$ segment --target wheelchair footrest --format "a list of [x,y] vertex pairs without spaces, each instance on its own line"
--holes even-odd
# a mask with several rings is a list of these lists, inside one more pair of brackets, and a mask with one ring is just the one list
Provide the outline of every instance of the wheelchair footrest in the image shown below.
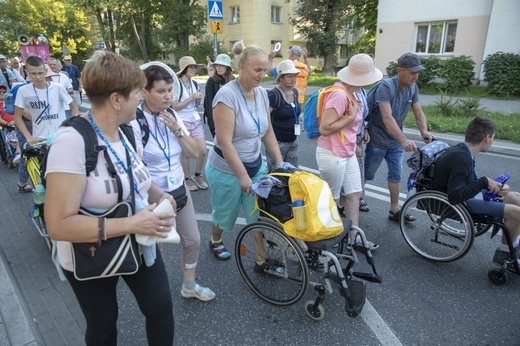
[[365,303],[366,299],[366,286],[364,281],[355,280],[347,279],[348,289],[350,293],[350,297],[345,297],[346,304],[344,309],[349,317],[357,317],[361,312]]
[[369,282],[376,283],[382,283],[382,277],[378,274],[370,273],[358,272],[354,272],[351,274],[356,277]]

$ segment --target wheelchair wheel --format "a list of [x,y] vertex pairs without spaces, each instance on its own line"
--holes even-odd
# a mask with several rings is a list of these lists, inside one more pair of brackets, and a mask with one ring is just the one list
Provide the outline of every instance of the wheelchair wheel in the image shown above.
[[469,250],[474,240],[475,235],[473,221],[467,209],[460,205],[452,205],[448,202],[446,194],[435,191],[424,191],[414,195],[406,201],[402,208],[402,216],[406,213],[415,217],[417,221],[411,222],[405,222],[404,217],[401,218],[400,225],[401,232],[408,245],[418,254],[427,259],[440,262],[447,262],[456,260],[464,256]]
[[310,300],[306,302],[305,303],[304,307],[307,314],[310,318],[316,321],[320,321],[324,319],[325,315],[325,311],[323,305],[319,304],[315,312],[313,308],[316,301]]
[[[259,221],[246,226],[240,231],[235,244],[235,253],[237,265],[240,273],[248,286],[262,299],[274,305],[281,306],[288,306],[296,303],[305,295],[309,282],[309,273],[305,257],[298,245],[292,238],[288,237],[278,225],[270,222]],[[255,261],[263,261],[269,266],[264,267],[258,266]]]
[[477,237],[486,233],[493,225],[491,224],[482,223],[478,222],[475,222],[475,237]]
[[504,270],[496,269],[491,269],[488,273],[488,277],[494,284],[499,285],[503,285],[507,283],[508,279],[508,277]]

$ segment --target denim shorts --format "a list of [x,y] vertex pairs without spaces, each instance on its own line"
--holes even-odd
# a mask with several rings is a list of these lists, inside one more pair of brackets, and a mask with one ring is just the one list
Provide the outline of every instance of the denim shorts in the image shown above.
[[468,208],[473,215],[487,215],[491,216],[495,218],[503,219],[504,217],[505,203],[501,202],[491,201],[486,201],[482,199],[478,198],[472,198],[465,201]]
[[387,182],[400,183],[402,176],[402,167],[404,154],[404,150],[401,146],[391,149],[385,149],[379,148],[369,143],[366,148],[365,155],[365,180],[373,180],[378,169],[384,158],[388,167]]

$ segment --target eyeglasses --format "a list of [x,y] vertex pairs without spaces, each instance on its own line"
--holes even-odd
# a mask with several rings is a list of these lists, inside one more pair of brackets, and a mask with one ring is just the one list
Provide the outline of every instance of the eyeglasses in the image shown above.
[[0,90],[0,94],[3,94],[7,93],[7,90]]

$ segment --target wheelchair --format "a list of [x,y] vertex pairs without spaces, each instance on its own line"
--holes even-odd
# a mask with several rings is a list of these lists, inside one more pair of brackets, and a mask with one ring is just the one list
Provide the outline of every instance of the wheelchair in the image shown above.
[[[484,234],[492,228],[491,239],[501,230],[505,236],[510,250],[511,258],[499,269],[491,269],[488,273],[489,280],[498,285],[503,285],[508,281],[507,271],[512,271],[516,274],[520,274],[520,269],[517,262],[517,254],[513,246],[509,231],[501,219],[494,218],[488,215],[471,213],[466,204],[462,203],[454,205],[449,202],[446,192],[433,189],[432,181],[434,168],[434,163],[423,168],[421,159],[421,164],[412,187],[416,189],[416,193],[407,198],[401,209],[399,224],[403,238],[413,251],[422,257],[435,262],[450,262],[461,258],[468,253],[476,237]],[[417,218],[412,222],[406,222],[405,213]]]
[[[235,254],[237,266],[242,277],[254,293],[265,301],[276,306],[289,306],[297,303],[305,296],[309,285],[319,294],[315,300],[307,300],[304,305],[306,314],[315,321],[322,321],[325,315],[325,310],[322,304],[326,292],[333,293],[333,286],[337,286],[345,301],[345,311],[349,317],[357,317],[361,312],[366,300],[366,292],[365,281],[377,283],[381,283],[381,276],[377,273],[371,252],[368,247],[368,242],[363,231],[359,227],[353,226],[350,220],[343,219],[343,231],[335,237],[312,242],[307,242],[290,236],[284,232],[282,224],[269,213],[263,213],[267,208],[263,199],[257,196],[260,212],[258,221],[246,226],[239,232],[235,245]],[[366,257],[366,266],[372,267],[370,272],[354,271],[354,266],[359,263],[358,252]],[[288,212],[286,220],[291,218],[290,201],[284,205]],[[356,234],[361,236],[363,247],[356,244]],[[263,266],[258,266],[257,261],[267,264]]]
[[0,155],[1,159],[7,166],[10,169],[14,168],[17,165],[13,161],[15,157],[16,146],[9,142],[6,131],[14,131],[10,128],[0,126]]

